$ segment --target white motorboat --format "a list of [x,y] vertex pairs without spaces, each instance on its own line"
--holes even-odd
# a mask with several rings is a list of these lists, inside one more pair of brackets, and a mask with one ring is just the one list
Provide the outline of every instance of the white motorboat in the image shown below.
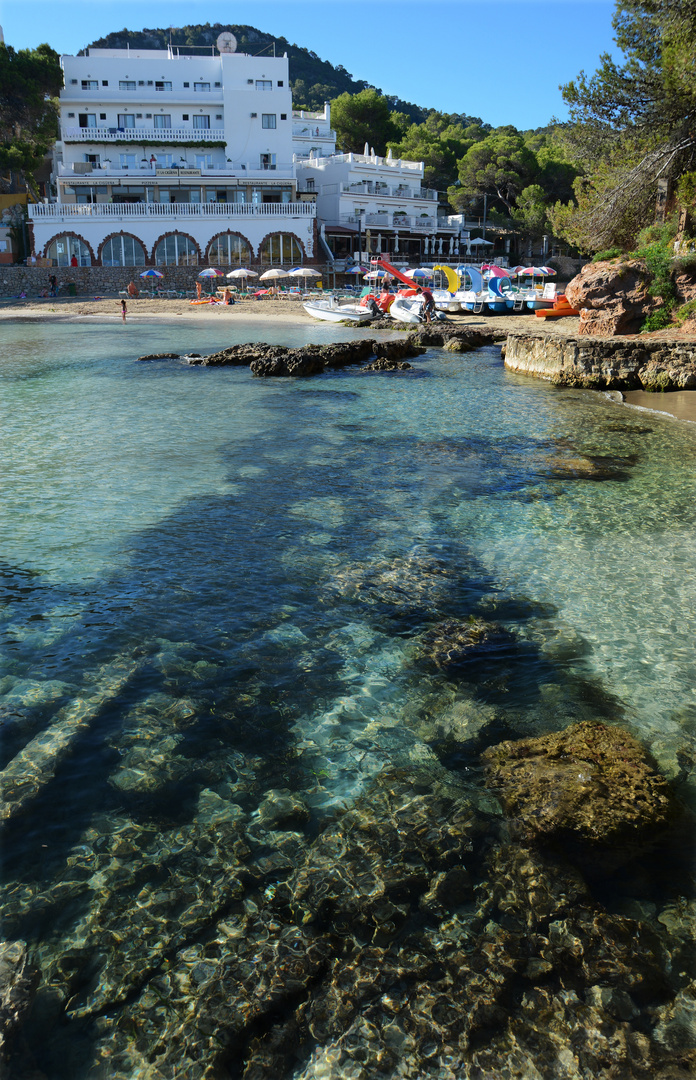
[[303,303],[304,310],[313,317],[325,321],[340,322],[348,320],[357,324],[361,324],[369,322],[376,316],[371,307],[361,305],[357,303],[350,303],[339,304],[332,295],[324,299],[319,299]]
[[423,322],[422,308],[423,304],[422,297],[416,297],[410,298],[397,295],[389,308],[389,315],[397,321],[408,323],[419,323]]

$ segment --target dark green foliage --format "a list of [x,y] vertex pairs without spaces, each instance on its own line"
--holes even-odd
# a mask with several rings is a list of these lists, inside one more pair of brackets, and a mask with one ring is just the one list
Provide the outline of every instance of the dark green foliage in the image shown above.
[[16,50],[0,42],[0,170],[10,172],[10,179],[4,178],[1,185],[5,190],[24,191],[27,184],[33,187],[33,176],[58,134],[58,113],[55,98],[63,84],[58,54],[46,43],[33,50]]
[[576,206],[556,207],[555,222],[561,234],[587,252],[619,243],[624,249],[633,245],[637,233],[653,215],[658,178],[676,181],[696,162],[696,69],[693,61],[696,30],[696,6],[692,0],[617,0],[614,22],[615,40],[624,57],[618,65],[608,53],[602,55],[599,69],[589,77],[583,72],[563,88],[563,96],[570,109],[571,123],[566,126],[566,139],[572,156],[584,174],[575,184]]
[[592,261],[594,263],[602,261],[608,261],[619,257],[622,253],[622,249],[618,247],[614,247],[603,251],[599,252],[593,256]]

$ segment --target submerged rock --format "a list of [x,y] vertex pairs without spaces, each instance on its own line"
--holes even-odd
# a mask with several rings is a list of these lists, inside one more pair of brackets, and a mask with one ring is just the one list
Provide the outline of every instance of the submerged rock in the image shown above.
[[511,742],[504,742],[487,750],[482,756],[489,786],[496,792],[516,832],[534,841],[576,844],[597,854],[603,850],[615,864],[628,860],[652,843],[677,817],[677,803],[667,782],[658,772],[641,744],[622,728],[586,721],[554,734]]
[[7,1051],[7,1045],[17,1033],[34,1000],[39,981],[39,971],[28,963],[26,944],[21,941],[1,941],[0,946],[0,1058],[4,1058]]
[[136,361],[146,361],[166,359],[179,359],[181,354],[176,354],[172,352],[168,353],[149,354],[138,357]]
[[407,362],[383,358],[377,360],[363,368],[361,370],[368,372],[383,371],[397,371],[412,370],[412,365]]
[[439,668],[446,670],[454,669],[480,656],[482,652],[495,650],[501,643],[509,643],[512,639],[511,635],[495,624],[486,622],[480,618],[471,617],[467,622],[448,620],[439,623],[425,634],[421,639],[420,650],[421,655],[429,659]]

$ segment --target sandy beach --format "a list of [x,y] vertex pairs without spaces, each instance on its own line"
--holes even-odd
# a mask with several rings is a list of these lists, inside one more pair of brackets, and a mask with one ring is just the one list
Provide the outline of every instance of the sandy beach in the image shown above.
[[[231,306],[216,304],[195,304],[186,299],[141,296],[127,301],[127,320],[132,321],[147,319],[189,318],[208,323],[240,319],[260,323],[277,322],[314,324],[315,320],[305,312],[300,300],[263,297],[258,300],[247,298],[238,300]],[[0,319],[17,318],[43,318],[55,320],[74,320],[89,317],[121,319],[121,298],[112,296],[103,298],[71,297],[52,299],[35,298],[0,300]],[[507,315],[503,317],[475,315],[452,315],[447,318],[454,325],[490,325],[503,330],[521,330],[572,335],[577,329],[578,317],[570,317],[542,321],[531,314],[525,315]],[[395,323],[395,330],[399,330],[399,324]]]

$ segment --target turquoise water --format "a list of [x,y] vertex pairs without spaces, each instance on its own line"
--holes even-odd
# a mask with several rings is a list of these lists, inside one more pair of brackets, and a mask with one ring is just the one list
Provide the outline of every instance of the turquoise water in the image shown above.
[[[0,668],[3,762],[14,785],[24,771],[32,776],[8,825],[3,886],[7,937],[24,939],[42,970],[41,1022],[56,1035],[38,1061],[51,1078],[91,1076],[105,1036],[96,1018],[116,1015],[126,997],[146,991],[158,945],[144,940],[125,961],[113,942],[127,937],[127,912],[140,902],[143,866],[215,805],[253,821],[267,793],[285,788],[302,796],[316,834],[388,767],[449,769],[484,812],[496,814],[472,767],[480,748],[502,738],[554,730],[577,718],[600,716],[622,722],[650,746],[660,766],[692,800],[696,693],[693,641],[696,630],[696,426],[630,411],[601,395],[558,389],[504,372],[497,347],[463,356],[432,350],[406,375],[368,375],[350,369],[305,381],[253,379],[247,369],[203,369],[175,361],[134,364],[137,355],[158,351],[210,351],[234,343],[212,327],[3,323]],[[435,623],[473,615],[503,624],[507,645],[457,677],[423,661],[421,642]],[[204,856],[176,886],[193,890],[205,925],[230,903],[221,891],[199,896]],[[286,344],[345,339],[346,329],[313,327],[271,328],[263,339]],[[259,340],[258,328],[238,325],[234,341]],[[179,928],[166,947],[186,945]]]

